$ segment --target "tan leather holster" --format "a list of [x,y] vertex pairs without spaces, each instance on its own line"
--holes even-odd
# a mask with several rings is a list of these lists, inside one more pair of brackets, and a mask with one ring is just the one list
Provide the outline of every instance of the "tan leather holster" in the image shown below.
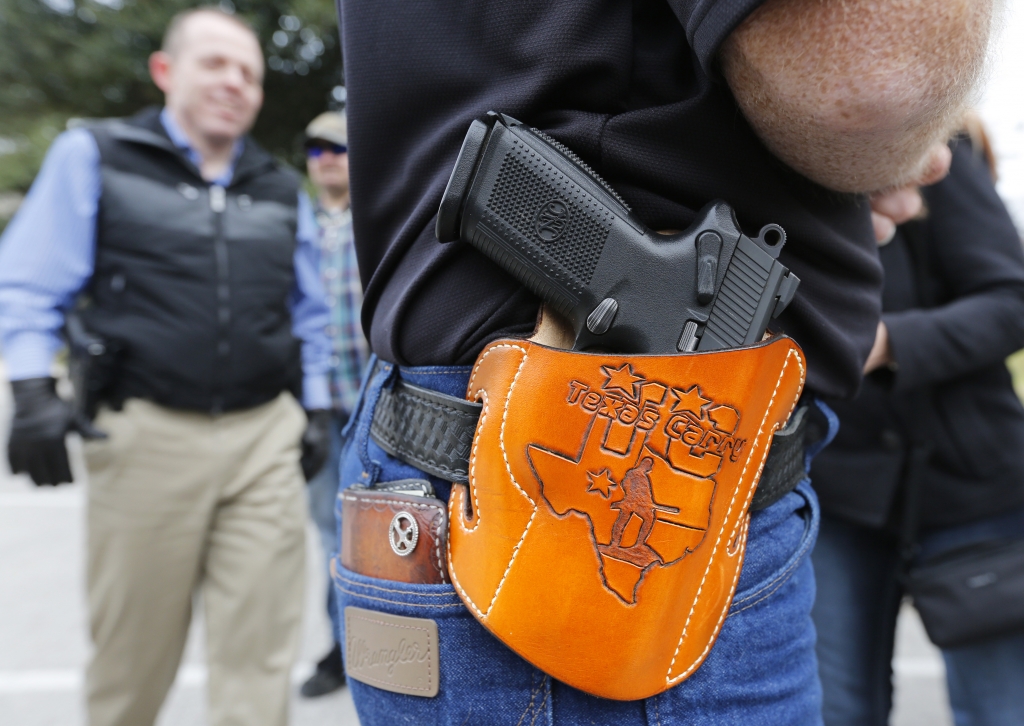
[[652,696],[688,678],[708,655],[728,611],[743,562],[751,501],[775,431],[785,424],[800,395],[805,377],[804,355],[790,338],[781,337],[739,350],[664,356],[595,354],[553,349],[534,342],[505,340],[492,343],[478,356],[466,397],[484,403],[470,458],[469,487],[455,486],[449,503],[449,573],[458,593],[478,620],[516,653],[556,679],[597,696],[628,701]]

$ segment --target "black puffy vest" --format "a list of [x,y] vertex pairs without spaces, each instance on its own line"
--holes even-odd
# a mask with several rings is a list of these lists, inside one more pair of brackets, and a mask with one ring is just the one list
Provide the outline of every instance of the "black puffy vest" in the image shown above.
[[169,407],[215,413],[252,407],[270,400],[283,390],[301,387],[300,344],[293,335],[288,300],[295,282],[294,261],[299,178],[246,138],[229,188],[207,185],[194,165],[170,142],[155,110],[150,109],[129,120],[104,122],[89,129],[100,147],[102,190],[98,212],[95,268],[83,317],[89,330],[117,344],[121,351],[111,398],[116,402],[131,397],[145,398]]

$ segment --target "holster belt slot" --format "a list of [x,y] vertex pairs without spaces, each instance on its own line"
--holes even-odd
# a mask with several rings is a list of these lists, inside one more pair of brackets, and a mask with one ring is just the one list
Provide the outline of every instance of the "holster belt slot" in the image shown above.
[[[405,382],[398,378],[392,388],[382,390],[373,418],[370,433],[373,440],[390,455],[427,473],[447,481],[464,484],[468,482],[468,462],[474,435],[482,409],[481,404],[433,391]],[[804,460],[809,405],[803,404],[794,412],[786,426],[775,434],[761,478],[750,507],[751,511],[763,509],[778,501],[807,477]]]

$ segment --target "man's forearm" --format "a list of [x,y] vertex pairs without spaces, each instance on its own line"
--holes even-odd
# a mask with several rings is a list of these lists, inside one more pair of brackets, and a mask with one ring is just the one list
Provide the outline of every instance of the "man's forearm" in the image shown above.
[[722,69],[738,103],[757,134],[777,156],[799,172],[829,188],[849,192],[871,192],[911,182],[923,175],[928,149],[957,128],[966,99],[982,73],[994,8],[992,0],[769,0],[729,36],[721,51]]
[[[6,376],[11,380],[17,380],[51,376],[51,366],[55,354],[63,344],[60,338],[54,331],[20,329],[16,330],[7,329],[0,331],[0,335],[6,368]],[[4,328],[4,321],[0,319],[0,329]]]

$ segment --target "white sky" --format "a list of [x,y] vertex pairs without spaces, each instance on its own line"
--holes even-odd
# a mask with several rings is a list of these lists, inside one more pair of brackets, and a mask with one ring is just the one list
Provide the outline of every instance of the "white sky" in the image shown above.
[[988,80],[982,94],[978,109],[992,136],[999,163],[1000,178],[998,188],[1016,220],[1018,228],[1024,232],[1024,0],[1007,0],[1003,25],[996,39]]

